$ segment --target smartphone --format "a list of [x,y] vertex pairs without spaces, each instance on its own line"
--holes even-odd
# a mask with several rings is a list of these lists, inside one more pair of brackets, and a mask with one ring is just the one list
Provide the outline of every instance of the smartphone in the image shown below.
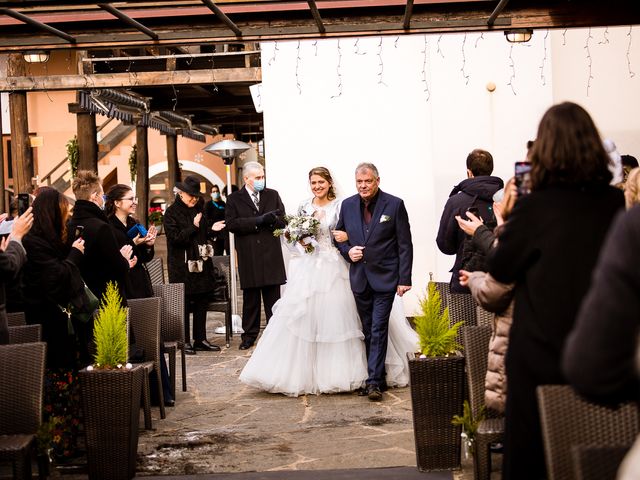
[[128,230],[127,234],[130,239],[134,239],[135,237],[139,235],[142,237],[146,237],[148,233],[147,229],[145,227],[138,223],[139,224],[136,224]]
[[20,193],[17,198],[18,204],[18,215],[21,216],[29,207],[30,199],[30,195],[27,193]]
[[[483,218],[480,215],[479,209],[476,207],[469,207],[467,210],[467,212],[472,214],[481,219]],[[468,216],[467,218],[469,218]]]
[[522,161],[515,163],[515,183],[517,190],[518,196],[526,195],[531,192],[531,180],[530,175],[531,167],[531,163]]
[[76,240],[82,237],[84,229],[84,226],[80,225],[79,225],[75,227],[74,238]]

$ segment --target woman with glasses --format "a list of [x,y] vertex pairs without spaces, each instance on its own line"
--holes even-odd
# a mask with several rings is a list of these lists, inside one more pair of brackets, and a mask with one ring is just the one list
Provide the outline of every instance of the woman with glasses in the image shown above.
[[138,223],[134,217],[138,201],[130,186],[122,184],[116,184],[109,189],[106,195],[105,212],[110,223],[113,228],[117,243],[120,247],[130,245],[137,260],[134,266],[129,270],[124,287],[127,300],[128,299],[153,297],[153,290],[149,276],[143,264],[154,258],[154,245],[157,233],[155,226],[151,225],[147,233],[143,235],[139,232],[129,233]]

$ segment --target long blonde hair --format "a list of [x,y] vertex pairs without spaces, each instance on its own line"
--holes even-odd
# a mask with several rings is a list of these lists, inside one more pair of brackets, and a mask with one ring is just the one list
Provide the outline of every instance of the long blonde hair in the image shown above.
[[626,204],[626,208],[629,209],[635,205],[640,204],[640,167],[636,167],[631,170],[628,175],[625,184],[624,188],[624,192]]

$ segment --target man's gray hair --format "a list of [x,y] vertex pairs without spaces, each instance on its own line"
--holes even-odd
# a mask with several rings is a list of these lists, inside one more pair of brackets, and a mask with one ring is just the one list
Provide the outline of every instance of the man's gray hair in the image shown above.
[[263,165],[258,162],[254,161],[250,161],[250,162],[245,163],[243,167],[243,177],[247,177],[248,174],[252,172],[260,171],[264,171],[264,169]]
[[374,164],[366,162],[361,162],[363,163],[358,164],[355,171],[356,174],[361,171],[368,170],[372,171],[375,177],[378,178],[379,176],[378,170],[376,166]]

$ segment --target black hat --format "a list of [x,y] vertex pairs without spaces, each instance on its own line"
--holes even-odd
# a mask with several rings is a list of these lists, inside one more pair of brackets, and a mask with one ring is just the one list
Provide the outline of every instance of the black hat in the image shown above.
[[176,182],[176,188],[190,195],[195,196],[201,196],[204,194],[200,190],[200,181],[196,176],[190,175],[185,178],[183,182]]

